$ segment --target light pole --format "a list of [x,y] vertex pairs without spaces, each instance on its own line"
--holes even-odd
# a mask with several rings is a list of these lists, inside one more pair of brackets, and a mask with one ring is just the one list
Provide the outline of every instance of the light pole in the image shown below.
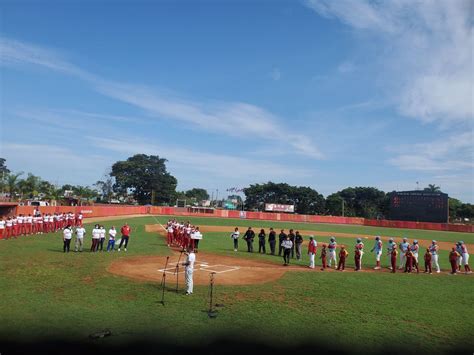
[[344,199],[342,199],[342,217],[344,217],[344,207],[345,203]]

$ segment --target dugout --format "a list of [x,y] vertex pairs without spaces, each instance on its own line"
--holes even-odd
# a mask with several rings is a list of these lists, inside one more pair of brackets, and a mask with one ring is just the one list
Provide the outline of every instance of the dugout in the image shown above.
[[410,221],[421,222],[444,223],[448,223],[449,215],[449,210],[448,195],[441,192],[435,192],[417,191],[403,191],[390,193],[390,203],[389,220]]
[[0,203],[0,218],[5,217],[16,215],[17,208],[18,204],[16,203]]

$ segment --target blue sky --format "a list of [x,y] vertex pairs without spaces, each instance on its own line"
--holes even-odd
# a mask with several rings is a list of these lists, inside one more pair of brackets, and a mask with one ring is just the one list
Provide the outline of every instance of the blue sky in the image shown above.
[[65,2],[7,1],[0,4],[1,136],[0,153],[11,170],[31,172],[53,182],[91,185],[104,176],[114,162],[138,153],[155,154],[168,159],[168,170],[177,178],[179,191],[201,186],[211,192],[270,181],[313,187],[325,196],[349,186],[374,186],[386,191],[411,189],[435,183],[452,196],[467,202],[474,202],[473,96],[472,5],[469,1],[325,1],[242,1],[71,1]]

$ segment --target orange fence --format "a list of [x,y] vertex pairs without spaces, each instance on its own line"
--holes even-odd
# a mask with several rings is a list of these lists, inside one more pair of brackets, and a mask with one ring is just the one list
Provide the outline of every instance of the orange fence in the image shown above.
[[[237,218],[255,220],[262,220],[292,222],[301,222],[320,223],[361,225],[377,227],[384,227],[406,229],[417,229],[460,232],[474,233],[474,225],[462,225],[420,222],[400,221],[378,220],[372,220],[355,217],[321,216],[315,215],[304,215],[280,213],[255,212],[222,210],[216,210],[212,213],[196,213],[190,212],[185,208],[146,206],[125,206],[96,205],[92,206],[54,206],[38,207],[42,213],[65,213],[70,212],[77,213],[81,212],[85,218],[92,217],[99,217],[129,215],[138,214],[150,214],[180,216],[211,217],[222,218]],[[18,206],[16,214],[33,214],[34,206]]]

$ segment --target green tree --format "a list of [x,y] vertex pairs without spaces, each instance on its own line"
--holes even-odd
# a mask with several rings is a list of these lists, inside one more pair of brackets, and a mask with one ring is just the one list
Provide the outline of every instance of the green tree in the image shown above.
[[32,174],[33,173],[28,173],[27,177],[24,179],[18,181],[18,188],[21,194],[22,199],[23,198],[36,198],[39,194],[40,190],[41,178]]
[[327,213],[331,215],[342,215],[342,211],[344,207],[344,216],[353,217],[361,217],[375,219],[387,215],[389,204],[389,197],[382,191],[372,187],[349,187],[327,197],[326,202]]
[[209,199],[209,195],[207,191],[205,189],[199,188],[194,188],[185,192],[185,196],[188,198],[193,198],[198,202]]
[[[168,203],[172,201],[176,193],[177,179],[166,171],[166,160],[158,156],[138,154],[128,158],[126,161],[119,161],[113,164],[110,175],[115,178],[114,191],[125,194],[130,192],[138,202],[142,204],[164,202]],[[152,195],[156,199],[152,202]]]
[[114,193],[113,189],[114,187],[114,181],[113,177],[109,176],[104,176],[104,180],[100,180],[95,183],[94,186],[96,186],[99,190],[102,195],[103,198],[109,203],[110,203]]
[[325,202],[324,197],[315,190],[309,187],[304,187],[292,186],[285,183],[279,183],[267,182],[269,183],[251,185],[243,190],[246,197],[245,202],[246,209],[256,209],[263,211],[265,207],[265,203],[292,204],[295,205],[295,212],[301,214],[320,214],[324,213],[324,208]]

